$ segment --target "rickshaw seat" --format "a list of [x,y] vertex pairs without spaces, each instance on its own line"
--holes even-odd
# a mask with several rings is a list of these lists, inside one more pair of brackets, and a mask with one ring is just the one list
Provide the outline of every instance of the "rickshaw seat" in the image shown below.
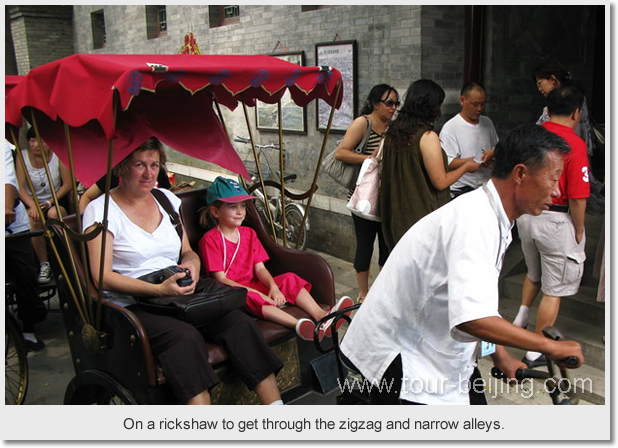
[[[251,202],[247,209],[247,218],[244,224],[253,227],[271,259],[266,264],[273,275],[285,272],[294,272],[312,283],[312,294],[321,307],[327,310],[333,305],[335,296],[333,275],[329,265],[318,255],[286,248],[275,243],[268,234],[260,219],[256,208]],[[150,389],[144,393],[144,384],[133,383],[129,389],[142,398],[142,402],[152,402],[143,397],[159,384],[155,357],[152,353],[146,332],[138,318],[129,310],[104,300],[102,304],[104,318],[124,328],[123,334],[131,333],[135,335],[138,347],[133,348],[142,354],[131,358],[140,357],[142,361],[131,359],[131,371],[138,370],[138,376],[145,378]],[[182,199],[181,215],[188,239],[195,251],[198,242],[205,230],[199,225],[199,210],[205,203],[206,189],[185,191],[177,195]],[[294,330],[275,323],[255,318],[256,322],[268,344],[274,346],[296,337]],[[219,345],[207,343],[210,364],[214,367],[227,364],[228,356],[226,350]],[[56,225],[52,227],[60,258],[66,263],[70,258],[60,227]],[[310,343],[299,341],[300,353],[298,358],[303,366],[313,356]],[[79,255],[74,257],[78,278],[82,285],[85,284],[86,272]],[[102,367],[111,369],[123,384],[123,368],[111,365],[105,360]],[[283,309],[297,318],[309,316],[298,307],[290,306]],[[75,214],[64,218],[65,224],[76,231],[77,222]],[[71,324],[76,331],[80,328],[77,315],[72,315],[73,323],[67,323],[67,332]],[[83,364],[76,364],[76,357],[84,357],[74,353],[73,358],[77,373],[84,369]],[[69,238],[73,254],[79,254],[75,250],[78,245]],[[96,298],[96,290],[90,281],[90,296]],[[307,381],[308,372],[301,366],[303,382]],[[114,359],[115,364],[124,364],[125,360]],[[78,342],[78,350],[85,350]],[[54,272],[62,272],[54,266]],[[64,295],[69,294],[64,287]],[[102,363],[98,358],[94,362]],[[102,370],[101,365],[96,365]]]
[[[260,218],[257,209],[251,200],[247,202],[247,214],[244,224],[254,229],[259,239],[269,256],[266,266],[273,276],[292,271],[312,284],[311,294],[317,302],[325,309],[330,309],[335,303],[335,285],[334,278],[331,268],[325,260],[316,254],[284,247],[273,240]],[[182,199],[181,212],[181,218],[192,248],[197,251],[198,243],[206,230],[199,225],[199,210],[206,205],[206,189],[197,189],[178,193],[178,197]]]

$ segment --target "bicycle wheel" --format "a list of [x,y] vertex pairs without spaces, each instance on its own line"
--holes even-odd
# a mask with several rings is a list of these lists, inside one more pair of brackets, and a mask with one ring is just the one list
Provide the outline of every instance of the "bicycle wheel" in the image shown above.
[[12,317],[7,314],[5,321],[5,405],[20,405],[24,403],[28,386],[28,373],[27,350],[23,337],[18,325]]
[[[249,187],[248,192],[257,198],[253,200],[260,218],[268,233],[273,239],[277,240],[280,236],[280,225],[276,222],[273,229],[269,217],[269,212],[267,209],[268,204],[264,201],[265,196],[260,185],[257,183]],[[276,220],[277,218],[272,215],[275,211],[271,208],[271,216]],[[269,195],[269,201],[271,198]]]
[[[305,213],[304,209],[297,204],[292,203],[287,205],[285,209],[286,223],[286,227],[287,247],[296,248],[296,243],[300,233],[303,219]],[[298,247],[299,250],[305,250],[307,246],[309,235],[309,221],[307,220],[305,227],[299,242]]]

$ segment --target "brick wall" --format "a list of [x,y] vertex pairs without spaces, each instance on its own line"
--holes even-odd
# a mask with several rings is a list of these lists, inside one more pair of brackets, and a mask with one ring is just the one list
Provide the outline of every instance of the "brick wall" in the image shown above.
[[72,22],[72,6],[13,6],[8,8],[11,18],[11,30],[17,65],[18,74],[23,75],[27,74],[30,69],[74,53]]

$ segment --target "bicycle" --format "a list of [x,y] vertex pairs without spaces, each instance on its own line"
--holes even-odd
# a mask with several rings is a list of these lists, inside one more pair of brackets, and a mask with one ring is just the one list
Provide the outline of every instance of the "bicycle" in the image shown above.
[[[27,357],[28,348],[24,339],[21,326],[14,315],[17,309],[17,300],[14,282],[8,277],[5,281],[5,405],[20,405],[24,403],[29,383],[29,370]],[[54,279],[49,283],[38,287],[38,295],[41,302],[48,301],[47,308],[51,309],[50,300],[56,295],[56,283]],[[43,230],[5,235],[5,241],[14,238],[29,238],[43,235]]]
[[[520,382],[529,379],[538,379],[543,380],[545,387],[549,394],[554,405],[577,405],[579,401],[579,396],[566,368],[558,366],[560,376],[557,376],[555,367],[558,367],[554,362],[547,358],[546,370],[520,369],[516,371],[515,379]],[[543,334],[547,337],[554,340],[565,340],[564,336],[555,327],[547,327],[543,330]],[[493,367],[490,374],[495,378],[504,379],[506,375],[497,368]],[[572,366],[577,365],[577,358],[570,357],[562,361],[566,364]],[[562,398],[563,394],[566,397]]]
[[[282,201],[280,178],[280,172],[272,170],[268,157],[264,150],[280,150],[279,145],[271,143],[267,145],[255,145],[257,160],[245,160],[244,162],[251,177],[252,184],[248,186],[247,191],[257,197],[255,204],[262,220],[266,226],[271,228],[274,238],[282,240],[283,246],[305,250],[308,242],[310,226],[304,205],[297,202],[304,197],[294,194],[285,189],[285,197]],[[284,176],[284,184],[287,185],[297,179],[297,174],[289,174]],[[233,141],[245,144],[251,144],[251,139],[244,137],[236,136]],[[265,192],[260,179],[264,179],[264,187],[268,188]],[[244,179],[239,176],[239,180],[243,183]],[[285,158],[285,146],[283,149]],[[285,209],[285,218],[283,213]],[[283,231],[285,225],[285,234]]]
[[6,282],[5,319],[5,405],[20,405],[24,403],[28,387],[29,380],[27,356],[28,352],[20,327],[16,319],[12,315],[10,307],[15,304],[14,294],[11,282]]

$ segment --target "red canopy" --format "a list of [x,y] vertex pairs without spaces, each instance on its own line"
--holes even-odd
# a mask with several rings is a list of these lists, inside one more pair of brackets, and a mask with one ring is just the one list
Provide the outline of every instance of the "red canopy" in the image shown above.
[[25,78],[24,76],[12,75],[8,75],[6,76],[5,77],[5,99],[8,94],[9,94],[11,90],[15,87]]
[[[213,108],[213,97],[233,111],[240,101],[252,107],[256,99],[275,104],[287,89],[297,105],[304,106],[318,97],[337,108],[341,105],[342,93],[337,96],[337,86],[341,81],[341,75],[336,69],[324,70],[319,67],[303,67],[269,56],[153,55],[90,55],[70,56],[33,69],[21,83],[11,91],[5,105],[7,123],[20,127],[22,113],[31,121],[29,109],[34,110],[37,123],[45,140],[64,162],[68,164],[64,124],[69,126],[77,178],[88,186],[105,174],[109,138],[114,140],[113,164],[117,163],[149,137],[155,136],[171,147],[193,157],[209,161],[237,173],[247,175],[244,165],[231,145]],[[118,101],[117,121],[114,127],[114,101]]]

